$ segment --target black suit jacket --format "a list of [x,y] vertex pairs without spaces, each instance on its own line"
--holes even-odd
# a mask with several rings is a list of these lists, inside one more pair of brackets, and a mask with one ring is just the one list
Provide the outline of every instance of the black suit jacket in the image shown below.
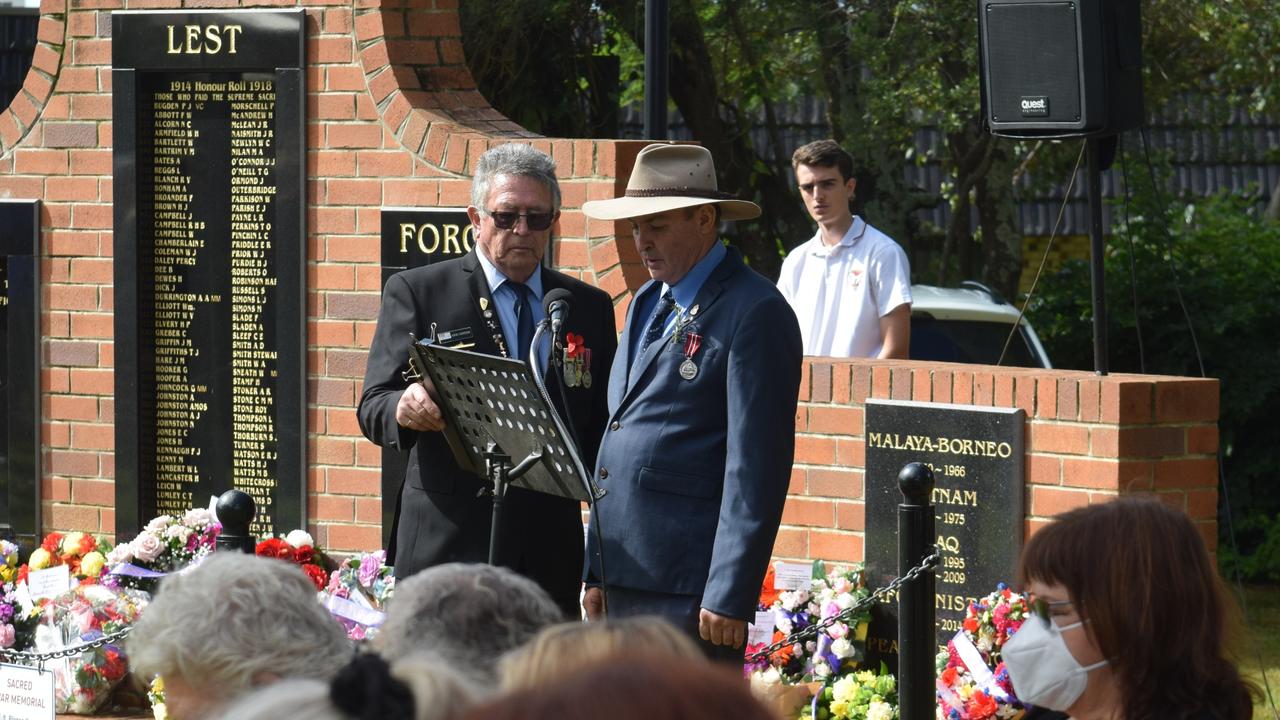
[[[464,257],[397,273],[386,283],[357,415],[364,435],[379,446],[409,451],[408,464],[397,505],[392,545],[387,551],[398,578],[407,577],[426,567],[448,562],[485,562],[488,556],[492,503],[489,496],[478,494],[488,483],[458,467],[442,434],[413,432],[397,424],[394,411],[407,384],[401,373],[407,369],[410,332],[420,339],[430,337],[433,322],[439,335],[469,328],[474,352],[496,355],[505,353],[498,316],[482,267],[474,251]],[[577,612],[583,556],[583,527],[579,502],[512,487],[504,503],[501,563],[537,581],[573,617]],[[592,386],[567,388],[569,408],[581,442],[584,465],[592,468],[607,418],[608,375],[616,348],[616,327],[612,302],[607,293],[556,271],[540,269],[544,294],[561,287],[573,293],[574,305],[565,330],[582,335],[591,353]],[[481,309],[482,298],[492,315],[487,319]]]

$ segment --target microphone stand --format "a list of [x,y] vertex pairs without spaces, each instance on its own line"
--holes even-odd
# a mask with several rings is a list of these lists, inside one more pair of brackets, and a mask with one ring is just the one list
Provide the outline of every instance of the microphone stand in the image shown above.
[[[560,415],[551,399],[546,387],[544,370],[541,363],[540,342],[543,335],[550,327],[550,318],[538,322],[528,355],[530,367],[536,385],[551,412]],[[582,481],[586,484],[587,496],[592,499],[589,503],[590,512],[596,521],[595,526],[600,572],[600,586],[607,608],[607,587],[605,567],[603,535],[600,520],[595,511],[596,501],[585,469],[579,463],[578,467]],[[553,373],[564,410],[562,419],[564,426],[570,435],[569,439],[576,448],[581,448],[567,400],[563,373]],[[557,336],[552,337],[550,355],[551,365],[555,365],[555,343]]]

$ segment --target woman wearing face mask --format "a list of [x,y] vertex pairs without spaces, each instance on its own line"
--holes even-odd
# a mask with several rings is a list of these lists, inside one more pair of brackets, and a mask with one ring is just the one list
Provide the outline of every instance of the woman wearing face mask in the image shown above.
[[1241,678],[1229,652],[1237,630],[1233,603],[1225,594],[1214,565],[1197,530],[1184,514],[1149,499],[1124,498],[1067,512],[1032,536],[1023,550],[1020,572],[1027,591],[1034,595],[1036,612],[1006,644],[1001,652],[1018,698],[1037,707],[1031,718],[1071,717],[1080,720],[1246,720],[1252,716],[1251,700],[1258,690]]

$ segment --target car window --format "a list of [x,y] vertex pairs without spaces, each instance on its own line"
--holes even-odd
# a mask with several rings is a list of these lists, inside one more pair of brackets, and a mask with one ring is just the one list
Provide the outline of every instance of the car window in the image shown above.
[[[999,359],[1010,327],[1007,323],[965,320],[945,320],[929,317],[913,316],[911,322],[910,359],[995,365]],[[1043,367],[1031,348],[1021,327],[1011,342],[1002,365],[1016,367]]]

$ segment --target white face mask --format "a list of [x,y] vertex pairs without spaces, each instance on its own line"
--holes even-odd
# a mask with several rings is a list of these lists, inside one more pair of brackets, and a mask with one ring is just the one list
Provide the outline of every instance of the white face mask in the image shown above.
[[1016,633],[1006,642],[1001,652],[1017,697],[1021,702],[1065,713],[1079,698],[1087,686],[1087,672],[1108,664],[1106,660],[1085,667],[1075,660],[1062,636],[1062,632],[1082,626],[1082,621],[1060,628],[1054,623],[1033,615],[1027,619]]

